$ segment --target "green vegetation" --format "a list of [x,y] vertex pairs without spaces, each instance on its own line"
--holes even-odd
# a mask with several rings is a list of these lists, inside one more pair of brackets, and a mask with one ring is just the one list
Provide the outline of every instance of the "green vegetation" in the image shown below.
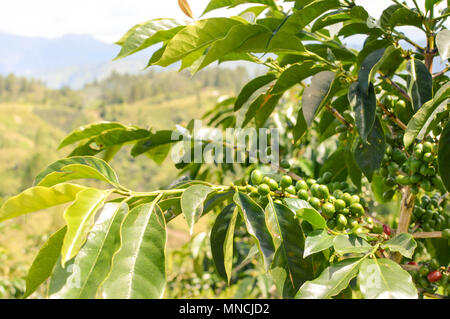
[[[421,8],[415,0],[409,5],[394,0],[377,21],[352,0],[299,0],[280,5],[281,1],[251,0],[259,4],[235,16],[194,20],[187,0],[179,0],[182,10],[193,22],[185,24],[171,19],[151,20],[131,28],[117,43],[121,48],[118,58],[123,58],[160,42],[162,46],[150,56],[149,64],[165,67],[178,63],[196,73],[216,61],[243,60],[267,67],[266,73],[243,85],[237,96],[222,100],[202,116],[209,126],[197,131],[193,119],[180,126],[159,128],[158,123],[133,125],[123,120],[128,116],[141,120],[143,115],[128,108],[123,111],[107,107],[102,114],[112,122],[95,122],[73,131],[59,144],[59,149],[71,148],[71,153],[40,171],[31,187],[5,201],[0,209],[0,222],[19,220],[39,211],[60,206],[65,224],[49,238],[36,255],[26,277],[26,297],[43,288],[53,298],[150,298],[198,296],[342,299],[347,298],[448,298],[450,290],[448,281],[450,261],[450,211],[448,206],[450,179],[449,67],[437,72],[432,66],[437,55],[448,65],[450,43],[445,23],[450,9],[441,1],[426,1]],[[132,188],[134,163],[115,170],[115,161],[123,156],[141,158],[161,164],[174,149],[180,158],[172,158],[179,178],[172,182],[168,178],[157,187]],[[191,234],[191,242],[177,251],[171,250],[167,243],[171,230],[181,221]],[[142,96],[123,83],[124,91],[109,90],[108,99],[119,104]],[[424,48],[399,30],[400,25],[420,29],[427,44]],[[363,34],[366,38],[360,51],[345,47],[346,37]],[[241,2],[211,0],[204,12],[234,6]],[[232,139],[217,139],[217,133],[229,133],[231,128],[250,128],[246,133],[238,129]],[[340,23],[337,33],[327,27]],[[104,108],[101,102],[90,110]],[[242,156],[228,158],[229,152]],[[255,143],[259,149],[246,148]],[[82,285],[73,285],[75,278]]]

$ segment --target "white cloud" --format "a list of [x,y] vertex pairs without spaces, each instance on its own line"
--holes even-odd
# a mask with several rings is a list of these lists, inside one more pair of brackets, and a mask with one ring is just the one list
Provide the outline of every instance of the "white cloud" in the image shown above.
[[[0,8],[0,32],[6,32],[14,34],[30,36],[57,37],[67,34],[89,34],[98,39],[108,42],[114,42],[133,25],[150,19],[162,17],[169,17],[181,19],[186,19],[178,7],[177,0],[37,0],[16,0],[12,1],[1,1]],[[357,3],[367,8],[371,15],[378,18],[383,9],[393,2],[389,0],[356,0]],[[196,18],[198,18],[210,0],[188,0]],[[220,10],[214,14],[221,14]]]

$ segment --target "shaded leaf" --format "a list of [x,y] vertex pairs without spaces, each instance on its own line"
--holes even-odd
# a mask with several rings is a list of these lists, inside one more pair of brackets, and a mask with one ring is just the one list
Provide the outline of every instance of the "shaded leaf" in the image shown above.
[[330,71],[324,71],[317,74],[312,77],[311,84],[304,91],[302,97],[302,110],[306,123],[310,126],[315,116],[321,109],[327,101],[328,95],[335,77],[335,73]]
[[358,277],[360,285],[360,290],[365,299],[417,299],[418,297],[417,290],[413,283],[412,279],[409,273],[401,268],[397,263],[389,259],[365,259],[361,265]]
[[275,251],[274,243],[266,224],[264,210],[246,194],[240,192],[236,192],[233,199],[237,206],[239,207],[248,232],[255,240],[261,255],[263,259],[266,270],[270,269]]
[[355,123],[359,134],[364,142],[367,140],[368,136],[372,130],[375,122],[376,112],[376,97],[373,84],[371,82],[367,93],[362,90],[359,83],[353,83],[350,87],[348,92],[348,96],[349,102],[355,114]]
[[408,84],[408,93],[411,98],[413,107],[416,113],[422,106],[425,103],[432,99],[432,93],[433,85],[432,76],[425,65],[419,60],[413,59],[412,61],[408,61],[407,66],[407,70],[409,73],[407,84]]
[[398,235],[397,235],[393,238],[383,243],[381,247],[384,249],[388,248],[392,251],[398,252],[402,254],[404,256],[411,259],[417,244],[410,233],[402,233]]
[[448,122],[445,127],[441,134],[439,142],[438,152],[439,174],[447,190],[450,191],[450,167],[449,163],[450,159],[450,122]]
[[126,217],[121,228],[121,247],[113,258],[111,271],[104,283],[102,287],[102,296],[106,299],[153,299],[162,298],[166,284],[165,263],[166,231],[166,227],[164,217],[161,211],[156,205],[157,199],[151,203],[139,206],[132,210]]
[[243,87],[236,100],[234,106],[234,111],[238,111],[248,100],[257,90],[263,87],[276,79],[276,75],[272,73],[270,73],[259,77],[257,77],[252,80]]

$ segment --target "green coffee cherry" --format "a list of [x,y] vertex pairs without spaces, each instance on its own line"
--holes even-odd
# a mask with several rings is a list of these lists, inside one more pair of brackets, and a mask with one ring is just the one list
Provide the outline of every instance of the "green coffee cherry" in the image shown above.
[[254,185],[258,185],[262,183],[263,179],[263,175],[261,171],[257,170],[254,170],[251,174],[251,180]]
[[344,215],[340,214],[337,217],[337,223],[342,226],[346,226],[347,224],[347,219]]
[[430,152],[426,152],[428,153],[424,153],[423,157],[423,161],[427,163],[431,163],[432,162],[434,158],[433,159],[433,154]]
[[361,204],[357,203],[353,203],[349,208],[350,212],[355,216],[359,217],[363,216],[365,212],[364,208]]
[[317,181],[315,179],[309,178],[311,179],[307,179],[306,182],[309,187],[310,187],[315,184],[317,184]]
[[393,190],[388,190],[386,191],[382,194],[383,200],[388,201],[390,201],[393,197],[395,195],[395,191]]
[[296,190],[294,186],[292,185],[288,186],[290,187],[285,188],[285,192],[290,194],[292,195],[296,195]]
[[265,184],[260,184],[258,187],[258,193],[262,196],[266,196],[270,193],[270,189],[269,185]]
[[420,160],[422,158],[423,154],[423,145],[421,144],[419,144],[415,146],[414,150],[414,154],[416,158]]
[[343,198],[342,198],[346,204],[346,206],[350,206],[352,203],[352,195],[348,193],[344,193]]
[[318,195],[317,197],[321,199],[328,199],[329,197],[329,191],[327,186],[325,185],[319,185],[318,191]]
[[311,197],[309,200],[309,202],[313,208],[318,209],[320,208],[320,203],[321,205],[320,199],[319,199],[315,197]]
[[427,141],[428,142],[423,143],[423,153],[429,153],[433,152],[433,148],[434,148],[433,144]]
[[288,187],[292,185],[292,178],[290,176],[286,175],[282,177],[280,181],[280,185],[283,189]]
[[335,208],[333,204],[327,202],[322,205],[322,212],[328,219],[333,217],[335,212]]
[[274,179],[270,179],[268,185],[270,188],[270,189],[274,191],[279,189],[279,185],[278,184]]
[[299,199],[306,200],[308,200],[309,196],[309,194],[307,190],[302,189],[297,192],[297,197],[298,195]]
[[352,195],[352,201],[350,202],[355,203],[360,203],[360,197],[357,195]]
[[334,206],[336,211],[340,211],[346,207],[346,205],[345,201],[341,199],[338,199],[334,202]]
[[303,180],[298,180],[300,181],[297,181],[295,186],[297,191],[304,190],[306,190],[306,192],[309,188],[307,183]]

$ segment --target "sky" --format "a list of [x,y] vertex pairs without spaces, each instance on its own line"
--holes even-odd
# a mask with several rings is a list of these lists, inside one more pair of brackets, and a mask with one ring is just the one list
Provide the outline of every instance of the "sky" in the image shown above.
[[[19,35],[38,37],[54,38],[69,34],[88,34],[101,41],[111,43],[116,41],[130,28],[134,25],[155,18],[166,18],[187,19],[178,7],[177,0],[16,0],[12,1],[0,1],[0,32],[4,32]],[[373,17],[378,18],[384,8],[391,4],[392,0],[356,0],[357,4],[363,5]],[[195,17],[200,17],[209,0],[188,0]],[[224,14],[219,10],[204,17],[207,17]],[[238,13],[243,7],[233,11]]]

